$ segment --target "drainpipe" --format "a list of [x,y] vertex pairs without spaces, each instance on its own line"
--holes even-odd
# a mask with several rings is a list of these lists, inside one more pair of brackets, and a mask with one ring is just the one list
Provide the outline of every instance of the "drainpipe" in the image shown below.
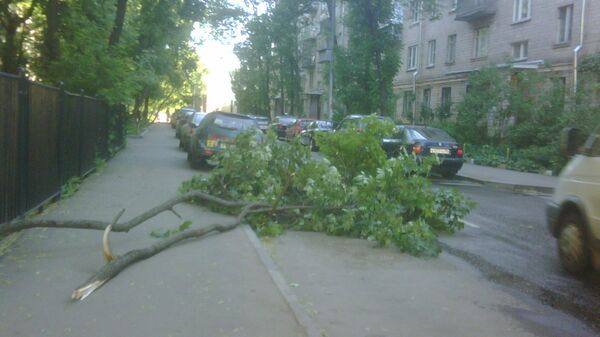
[[412,123],[415,124],[416,116],[417,105],[416,98],[416,79],[419,73],[419,71],[418,70],[413,73],[413,110]]
[[579,45],[574,48],[573,75],[574,84],[573,85],[573,92],[576,93],[578,85],[577,80],[578,82],[578,61],[579,53],[583,47],[585,20],[586,0],[583,0],[582,5],[581,19],[580,26],[580,40]]

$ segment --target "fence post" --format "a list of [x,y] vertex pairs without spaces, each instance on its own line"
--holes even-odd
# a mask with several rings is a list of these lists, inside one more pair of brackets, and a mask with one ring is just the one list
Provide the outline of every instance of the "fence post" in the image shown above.
[[57,144],[58,148],[57,153],[59,181],[61,187],[61,191],[59,191],[59,196],[62,191],[62,187],[65,183],[64,156],[65,149],[66,145],[65,128],[66,100],[66,93],[64,87],[64,83],[60,82],[59,86],[58,111],[58,137]]
[[19,96],[18,139],[18,216],[22,216],[27,210],[28,204],[28,180],[29,170],[28,166],[29,146],[29,118],[30,110],[29,101],[30,91],[29,82],[27,78],[25,70],[22,67],[19,71],[19,88],[18,92]]
[[83,162],[82,164],[83,156],[83,143],[84,133],[83,129],[84,121],[85,113],[84,115],[85,107],[85,101],[84,92],[83,88],[80,92],[79,107],[79,117],[78,138],[79,142],[78,155],[78,172],[79,177],[83,177]]

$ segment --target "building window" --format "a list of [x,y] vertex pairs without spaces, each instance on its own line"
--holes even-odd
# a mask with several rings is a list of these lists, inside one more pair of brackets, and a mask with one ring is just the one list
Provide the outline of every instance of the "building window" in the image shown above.
[[418,46],[416,45],[408,48],[408,58],[407,62],[408,70],[414,70],[417,68],[418,62],[417,64],[418,54]]
[[561,7],[559,9],[559,22],[558,43],[564,43],[571,41],[572,29],[572,19],[573,5]]
[[413,111],[413,107],[414,95],[412,91],[404,91],[403,98],[403,112],[404,116],[411,116],[412,118]]
[[439,5],[439,0],[432,0],[430,5],[431,7],[430,19],[433,20],[439,19],[441,17],[441,13]]
[[518,22],[530,19],[531,7],[531,0],[514,0],[513,18],[513,22]]
[[418,23],[420,20],[420,1],[414,0],[410,2],[410,13],[411,23]]
[[451,98],[452,92],[451,87],[443,87],[442,90],[440,109],[440,117],[445,118],[449,117],[450,115],[452,103],[452,96]]
[[518,61],[526,60],[528,57],[528,41],[522,41],[520,42],[514,43],[512,44],[513,52],[513,60]]
[[430,40],[428,43],[427,65],[428,67],[432,67],[435,65],[436,51],[436,40]]
[[431,107],[431,88],[427,88],[423,90],[423,103],[422,101],[423,108],[430,109]]
[[489,37],[489,27],[484,27],[476,30],[475,32],[474,53],[474,57],[477,58],[487,56],[488,51]]
[[452,64],[455,62],[456,56],[456,46],[457,36],[458,35],[454,34],[448,36],[447,48],[446,50],[447,54],[446,57],[446,61],[448,64]]

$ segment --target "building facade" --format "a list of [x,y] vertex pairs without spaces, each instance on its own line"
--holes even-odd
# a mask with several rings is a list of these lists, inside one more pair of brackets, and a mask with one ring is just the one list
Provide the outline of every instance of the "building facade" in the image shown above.
[[394,91],[399,97],[396,108],[396,117],[405,121],[418,120],[424,109],[441,110],[451,109],[452,103],[461,100],[468,87],[467,78],[470,73],[487,66],[521,69],[542,69],[555,71],[568,87],[574,84],[574,63],[586,56],[600,51],[600,3],[589,0],[438,0],[434,10],[424,11],[418,1],[408,3],[404,9],[402,67],[395,81]]
[[[329,65],[331,61],[333,45],[331,32],[332,26],[326,2],[315,2],[310,12],[300,18],[301,33],[298,37],[299,41],[301,87],[303,94],[303,116],[318,119],[330,119],[329,109]],[[339,46],[346,47],[348,42],[347,29],[343,23],[347,5],[344,1],[335,0],[335,23],[334,28],[337,42]]]

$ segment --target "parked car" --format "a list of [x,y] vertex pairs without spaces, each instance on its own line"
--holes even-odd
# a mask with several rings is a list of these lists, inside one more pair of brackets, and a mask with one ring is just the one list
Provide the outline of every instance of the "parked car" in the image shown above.
[[312,151],[318,151],[318,146],[315,141],[316,135],[320,133],[328,133],[333,131],[333,123],[329,121],[321,120],[317,120],[310,122],[306,129],[302,131],[300,135],[302,143],[307,146],[311,146]]
[[189,148],[190,138],[194,131],[201,122],[206,115],[206,113],[202,112],[195,112],[191,117],[189,123],[184,124],[181,128],[181,132],[179,146],[182,150],[183,148],[186,152]]
[[261,131],[266,132],[269,126],[269,118],[264,116],[250,115],[246,115],[249,117],[253,119],[257,122],[258,126]]
[[182,109],[181,113],[177,119],[176,130],[176,138],[180,138],[181,133],[181,129],[185,124],[190,122],[192,115],[197,111],[190,109]]
[[408,153],[414,153],[419,159],[431,155],[437,155],[441,162],[440,164],[433,167],[432,171],[440,174],[446,178],[453,178],[462,167],[463,163],[463,147],[443,130],[431,127],[414,125],[400,125],[396,127],[402,133],[404,138],[405,148]]
[[179,117],[180,118],[183,116],[185,111],[190,111],[194,112],[195,110],[191,108],[182,108],[173,113],[173,114],[170,119],[170,123],[172,128],[176,128]]
[[293,140],[293,139],[301,134],[301,132],[305,130],[311,122],[312,122],[316,119],[300,118],[286,128],[286,139],[289,140]]
[[[392,134],[388,135],[381,140],[381,145],[383,149],[389,157],[394,157],[399,155],[404,148],[404,141],[402,133],[397,130]],[[355,130],[361,133],[367,126],[366,121],[367,115],[348,115],[338,125],[335,131],[350,130]],[[387,117],[379,116],[378,117],[381,121],[385,121],[389,123],[393,123],[393,121]]]
[[573,274],[581,274],[591,269],[600,269],[600,126],[590,136],[583,147],[579,147],[578,132],[573,129],[564,131],[563,139],[561,143],[564,155],[573,156],[560,174],[558,183],[551,200],[547,202],[546,209],[548,226],[551,233],[557,239],[558,253],[561,263],[566,270]]
[[206,115],[191,137],[189,149],[187,158],[193,168],[199,168],[214,154],[222,151],[232,144],[235,137],[243,131],[248,129],[255,128],[262,138],[262,132],[259,131],[257,122],[253,119],[244,115],[222,112],[211,112]]
[[293,124],[296,120],[296,118],[292,116],[276,116],[274,120],[272,122],[269,127],[271,129],[276,133],[278,138],[281,139],[285,139],[286,137],[286,131],[289,126]]

